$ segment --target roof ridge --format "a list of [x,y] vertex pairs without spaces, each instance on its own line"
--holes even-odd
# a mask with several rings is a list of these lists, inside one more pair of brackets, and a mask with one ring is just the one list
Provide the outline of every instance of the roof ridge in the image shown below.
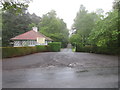
[[39,32],[37,32],[33,30],[30,30],[22,34],[16,36],[10,39],[13,40],[23,40],[21,39],[26,40],[24,39],[29,40],[27,39],[32,40],[30,39],[35,40],[36,40],[38,36],[39,37],[43,37],[47,40],[52,40],[52,39]]
[[[14,37],[13,38],[23,35],[33,30],[30,30],[26,32],[18,35]],[[12,39],[12,38],[11,37],[11,39]]]

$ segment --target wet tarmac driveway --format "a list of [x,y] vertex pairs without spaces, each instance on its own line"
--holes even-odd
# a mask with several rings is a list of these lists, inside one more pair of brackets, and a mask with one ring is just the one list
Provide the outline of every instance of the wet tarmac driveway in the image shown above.
[[2,84],[3,88],[117,88],[118,86],[118,57],[116,56],[104,55],[88,53],[80,53],[72,52],[72,50],[70,49],[62,49],[61,52],[56,52],[38,53],[34,54],[25,56],[12,58],[5,59],[4,58],[2,63],[3,65],[3,75],[2,80],[3,78]]

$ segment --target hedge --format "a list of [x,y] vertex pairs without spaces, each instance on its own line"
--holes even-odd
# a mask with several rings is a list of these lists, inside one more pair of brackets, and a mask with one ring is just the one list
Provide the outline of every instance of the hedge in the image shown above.
[[38,45],[40,46],[28,47],[2,47],[2,58],[6,58],[10,57],[21,56],[30,54],[40,52],[48,52],[49,50],[49,46],[47,45]]
[[76,52],[91,52],[92,50],[90,49],[92,49],[90,45],[88,45],[84,46],[80,44],[76,44]]
[[93,47],[92,49],[93,53],[104,54],[111,54],[116,55],[120,54],[120,48],[116,47]]
[[61,47],[61,43],[59,42],[51,42],[53,43],[49,43],[49,45],[39,45],[32,47],[1,47],[0,49],[2,49],[2,58],[6,58],[20,56],[26,55],[39,52],[56,52],[60,51]]
[[49,52],[50,50],[49,51],[50,46],[48,45],[36,45],[37,52]]
[[48,43],[48,44],[50,47],[50,51],[55,52],[56,52],[60,51],[61,47],[61,42],[51,42],[53,43]]
[[111,54],[116,55],[120,54],[120,48],[116,47],[104,47],[92,46],[88,45],[84,46],[80,44],[76,44],[76,52],[88,52],[100,54]]
[[3,47],[2,50],[2,58],[11,57],[20,56],[29,54],[37,52],[36,51],[36,47]]

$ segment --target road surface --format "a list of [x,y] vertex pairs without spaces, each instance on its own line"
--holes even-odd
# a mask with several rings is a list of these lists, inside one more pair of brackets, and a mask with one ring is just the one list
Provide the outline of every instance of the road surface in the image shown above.
[[12,58],[5,59],[4,58],[2,63],[3,65],[3,78],[2,84],[3,88],[117,88],[118,86],[118,57],[116,56],[104,55],[89,53],[83,53],[71,52],[73,51],[69,48],[65,49],[62,49],[61,52],[55,52],[37,53],[25,56]]

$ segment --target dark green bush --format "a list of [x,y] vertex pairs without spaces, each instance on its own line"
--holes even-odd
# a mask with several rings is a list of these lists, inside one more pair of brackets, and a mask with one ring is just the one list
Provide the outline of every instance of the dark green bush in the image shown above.
[[77,43],[76,46],[76,52],[82,52],[83,51],[82,48],[83,46],[79,43]]
[[89,45],[84,46],[80,43],[77,43],[76,46],[76,52],[91,52],[91,46]]
[[65,42],[65,41],[61,43],[61,47],[63,48],[67,48],[68,42]]
[[36,51],[36,47],[2,47],[2,56],[3,58],[8,57],[12,57],[25,55],[33,53],[37,52]]
[[40,46],[30,47],[2,47],[2,57],[5,58],[10,57],[21,56],[34,53],[39,52],[44,52],[49,51],[49,46],[47,45],[42,46],[44,45],[42,45],[38,45]]
[[75,47],[76,47],[76,42],[71,43],[72,46]]
[[50,47],[50,51],[55,52],[56,52],[60,51],[61,47],[61,42],[51,42],[53,43],[48,43],[49,47]]
[[49,45],[36,45],[37,52],[46,52],[50,51],[49,48],[50,48]]
[[1,47],[0,49],[2,49],[2,58],[6,58],[10,57],[21,56],[34,53],[39,52],[47,52],[51,51],[55,52],[60,51],[61,45],[61,43],[59,42],[52,42],[54,43],[49,43],[49,45],[38,45],[34,47]]
[[[119,49],[116,47],[96,47],[96,51],[93,53],[104,54],[113,54],[115,55],[119,54]],[[93,50],[94,50],[94,49],[93,48]]]
[[120,54],[120,48],[116,47],[104,47],[92,46],[88,45],[84,46],[82,44],[78,43],[77,45],[76,43],[76,52],[90,52],[100,54],[114,54],[115,55]]

